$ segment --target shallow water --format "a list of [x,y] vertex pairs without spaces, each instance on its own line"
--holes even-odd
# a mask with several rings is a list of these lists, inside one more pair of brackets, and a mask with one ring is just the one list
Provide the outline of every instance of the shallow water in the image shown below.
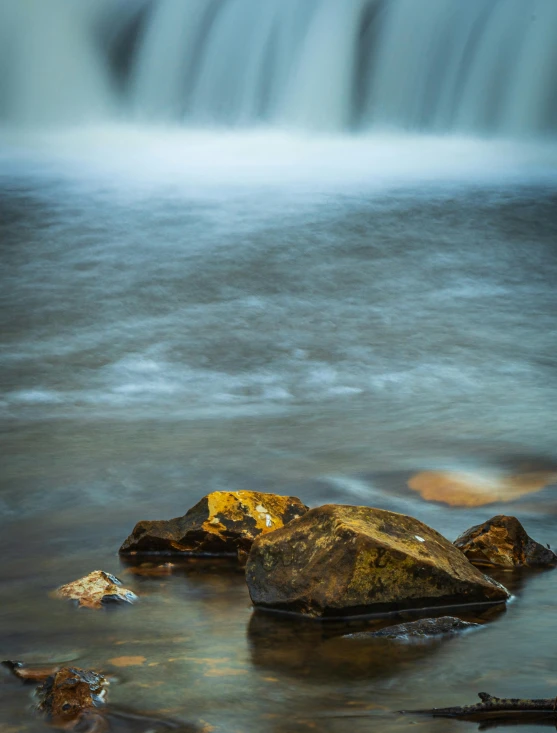
[[[177,516],[211,489],[255,489],[295,494],[311,505],[332,501],[373,505],[413,514],[452,539],[469,526],[500,512],[517,514],[536,540],[556,544],[556,381],[557,183],[554,146],[422,138],[302,140],[265,132],[237,135],[166,132],[164,136],[126,128],[35,137],[6,134],[0,150],[2,391],[2,471],[0,489],[3,603],[0,608],[1,657],[39,661],[60,660],[101,669],[113,675],[110,704],[224,731],[335,731],[470,730],[475,725],[397,715],[396,710],[472,702],[478,690],[504,696],[552,697],[557,675],[551,639],[555,632],[555,573],[503,578],[516,596],[504,614],[486,620],[481,631],[439,644],[397,647],[391,643],[356,650],[336,638],[342,629],[253,615],[242,573],[213,564],[191,564],[166,578],[139,578],[122,568],[115,551],[138,519]],[[121,575],[142,597],[136,607],[101,613],[79,612],[47,596],[52,589],[97,567]],[[29,714],[30,690],[6,675],[0,678],[1,723],[39,731],[46,727]],[[435,471],[438,503],[422,500],[415,474]],[[145,657],[139,664],[117,667],[118,657]],[[455,471],[465,483],[457,498],[451,478]]]

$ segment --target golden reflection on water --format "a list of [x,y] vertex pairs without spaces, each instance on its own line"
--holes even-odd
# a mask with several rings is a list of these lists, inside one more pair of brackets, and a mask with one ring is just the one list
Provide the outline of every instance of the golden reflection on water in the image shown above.
[[538,492],[557,481],[557,471],[534,471],[517,474],[502,475],[502,476],[460,472],[427,471],[418,473],[411,477],[408,482],[409,488],[419,493],[421,497],[427,501],[441,502],[451,506],[470,507],[477,507],[498,502],[510,502],[526,495]]

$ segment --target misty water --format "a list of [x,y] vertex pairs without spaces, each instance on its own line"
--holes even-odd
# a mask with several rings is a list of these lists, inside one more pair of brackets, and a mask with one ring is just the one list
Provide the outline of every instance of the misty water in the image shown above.
[[[312,507],[328,502],[369,505],[415,515],[452,540],[465,529],[498,513],[517,515],[535,540],[557,545],[557,374],[557,185],[556,104],[550,83],[557,63],[549,31],[556,16],[553,2],[534,2],[537,25],[525,27],[522,3],[453,4],[457,18],[429,0],[419,18],[408,2],[307,3],[271,2],[247,23],[256,3],[225,0],[208,27],[204,3],[65,2],[27,3],[35,22],[10,0],[0,1],[3,83],[0,87],[1,441],[0,509],[1,547],[0,657],[31,662],[69,662],[109,673],[111,706],[216,733],[328,731],[476,730],[476,724],[399,715],[398,710],[472,703],[480,690],[503,696],[555,696],[556,577],[552,572],[507,573],[496,576],[515,594],[506,611],[464,610],[484,628],[458,638],[424,645],[375,644],[356,648],[338,637],[348,629],[375,628],[379,619],[322,625],[254,613],[241,569],[213,561],[182,563],[170,577],[138,577],[118,559],[117,549],[138,519],[178,517],[210,490],[252,489],[296,495]],[[48,596],[54,588],[98,568],[117,574],[141,596],[137,606],[100,613],[82,612]],[[0,731],[49,730],[32,712],[31,688],[0,674]],[[113,719],[114,730],[165,730],[163,723]],[[418,19],[432,57],[405,41]],[[520,50],[497,94],[493,85],[511,48]],[[392,48],[405,48],[400,68],[388,60]],[[358,38],[358,74],[347,66]],[[350,101],[346,86],[367,90]],[[376,75],[361,70],[373,56]],[[260,78],[274,79],[263,95]]]

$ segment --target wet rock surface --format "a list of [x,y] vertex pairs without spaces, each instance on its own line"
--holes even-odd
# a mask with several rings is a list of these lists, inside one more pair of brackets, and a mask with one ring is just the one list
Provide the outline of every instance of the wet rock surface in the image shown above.
[[75,601],[80,608],[99,609],[106,605],[114,603],[134,603],[138,598],[131,590],[124,588],[121,581],[113,575],[101,570],[97,570],[84,577],[62,586],[54,592],[57,597],[65,598]]
[[238,554],[241,558],[248,552],[255,538],[283,527],[290,521],[303,515],[308,509],[298,498],[248,491],[222,492],[212,493],[204,497],[182,517],[166,520],[139,522],[120,548],[120,553],[157,553],[203,555],[221,555]]
[[305,515],[273,533],[258,537],[253,544],[246,567],[246,577],[251,598],[255,607],[300,613],[315,618],[377,613],[408,608],[505,602],[510,596],[504,587],[478,571],[455,546],[430,527],[411,517],[373,508],[338,505],[326,505],[309,511]]
[[456,539],[455,546],[464,553],[470,562],[479,565],[489,565],[509,568],[522,567],[549,567],[557,565],[557,555],[550,549],[530,538],[519,520],[512,516],[498,515],[480,525],[473,526]]
[[80,669],[76,667],[65,667],[46,679],[37,689],[39,701],[38,709],[48,720],[57,724],[77,721],[85,715],[95,712],[96,709],[104,704],[104,698],[108,681],[100,674],[93,671]]
[[390,626],[374,632],[359,632],[345,635],[343,638],[363,641],[376,638],[402,640],[414,638],[423,639],[455,634],[463,631],[481,628],[480,624],[468,622],[455,617],[445,616],[437,618],[428,618]]

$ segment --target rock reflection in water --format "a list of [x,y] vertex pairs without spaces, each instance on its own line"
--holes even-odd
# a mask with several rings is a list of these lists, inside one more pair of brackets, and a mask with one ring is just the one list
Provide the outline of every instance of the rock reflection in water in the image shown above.
[[244,569],[235,557],[161,557],[157,560],[154,556],[134,556],[120,556],[120,562],[124,569],[124,574],[134,577],[139,592],[147,595],[153,592],[160,593],[160,586],[154,581],[162,582],[166,576],[187,578],[187,590],[201,599],[209,593],[214,592],[223,593],[245,587]]
[[[322,622],[300,618],[292,615],[255,611],[250,619],[248,634],[252,663],[275,673],[283,673],[293,677],[303,676],[313,680],[355,680],[384,678],[403,673],[407,669],[411,672],[422,658],[431,656],[445,644],[450,643],[450,638],[435,637],[411,643],[382,638],[355,639],[345,638],[349,634],[370,631],[377,631],[392,625],[424,618],[446,615],[446,611],[434,613],[404,612],[377,619],[330,621]],[[486,624],[505,614],[505,607],[501,605],[485,607],[479,606],[457,613],[463,620],[475,623]]]
[[[499,729],[513,729],[517,728],[522,731],[526,729],[524,726],[540,728],[556,728],[555,719],[552,717],[537,719],[531,716],[517,716],[517,720],[487,720],[477,723],[477,731],[483,731]],[[470,724],[466,727],[470,728]]]

